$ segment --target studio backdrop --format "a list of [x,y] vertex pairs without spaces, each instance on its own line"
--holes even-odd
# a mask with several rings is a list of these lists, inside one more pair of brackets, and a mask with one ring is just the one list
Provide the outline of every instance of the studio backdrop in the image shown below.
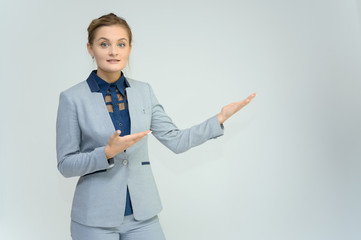
[[[201,0],[169,1],[49,1],[1,0],[0,5],[0,101],[0,239],[8,240],[33,239],[70,240],[70,208],[77,178],[64,178],[57,170],[55,142],[55,122],[60,92],[86,79],[95,66],[86,49],[88,25],[92,19],[111,12],[125,18],[133,29],[134,41],[129,66],[124,70],[127,77],[150,83],[159,101],[179,128],[187,128],[217,114],[225,104],[243,99],[253,92],[259,93],[254,101],[225,123],[225,135],[176,156],[153,137],[149,138],[150,159],[164,208],[159,217],[168,240],[228,239],[257,240],[361,240],[361,163],[361,47],[361,2],[356,0],[243,0],[205,1]],[[107,199],[111,205],[118,199]]]

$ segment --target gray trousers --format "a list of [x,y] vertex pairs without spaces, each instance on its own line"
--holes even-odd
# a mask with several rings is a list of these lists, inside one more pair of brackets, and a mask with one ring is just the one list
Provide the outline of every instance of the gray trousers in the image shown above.
[[165,240],[164,234],[160,225],[158,217],[156,216],[150,219],[143,221],[138,221],[134,219],[133,215],[128,215],[130,216],[125,216],[123,223],[118,227],[95,227],[83,225],[74,221],[71,221],[71,235],[73,240]]

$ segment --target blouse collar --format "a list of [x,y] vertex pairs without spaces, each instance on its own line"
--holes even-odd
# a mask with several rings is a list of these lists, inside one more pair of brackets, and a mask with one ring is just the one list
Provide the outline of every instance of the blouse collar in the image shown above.
[[[90,88],[91,92],[99,92],[106,93],[111,85],[111,84],[107,82],[101,78],[96,74],[97,72],[97,70],[93,70],[89,76],[87,80],[87,82]],[[122,72],[121,73],[121,77],[116,81],[117,82],[111,83],[116,85],[118,89],[123,95],[124,97],[125,93],[125,88],[130,87],[131,87],[129,83]]]

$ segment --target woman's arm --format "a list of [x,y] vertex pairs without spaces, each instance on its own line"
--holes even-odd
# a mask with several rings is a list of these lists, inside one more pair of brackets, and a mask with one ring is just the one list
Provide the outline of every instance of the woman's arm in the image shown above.
[[[164,145],[175,153],[182,153],[193,147],[197,146],[209,140],[223,135],[223,122],[243,107],[247,104],[247,100],[247,99],[238,103],[228,105],[224,107],[220,113],[199,124],[183,130],[178,129],[169,116],[165,112],[162,106],[156,98],[150,85],[149,88],[150,93],[152,110],[152,117],[151,126],[152,134]],[[252,99],[250,98],[248,102]]]
[[58,165],[58,169],[63,176],[68,177],[80,176],[100,170],[106,169],[110,167],[104,150],[105,146],[96,148],[92,151],[88,152],[80,152],[81,136],[81,130],[78,121],[77,113],[75,105],[71,98],[64,93],[63,92],[60,96],[56,126],[56,144]]

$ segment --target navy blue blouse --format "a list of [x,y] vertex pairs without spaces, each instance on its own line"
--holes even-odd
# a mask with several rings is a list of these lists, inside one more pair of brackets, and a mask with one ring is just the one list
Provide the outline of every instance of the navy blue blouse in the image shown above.
[[128,107],[125,90],[126,87],[129,87],[129,83],[126,80],[123,73],[121,73],[121,77],[115,82],[110,84],[102,79],[96,75],[96,69],[90,74],[94,75],[94,78],[99,87],[99,91],[103,94],[109,113],[113,123],[116,130],[121,130],[120,136],[130,135],[130,120]]
[[[111,84],[102,79],[96,74],[98,70],[93,70],[91,75],[95,81],[89,82],[88,83],[92,89],[103,94],[104,99],[112,121],[114,126],[116,130],[121,130],[120,136],[130,135],[130,129],[131,125],[126,95],[125,88],[130,86],[124,75],[121,71],[121,77],[115,82]],[[127,189],[126,204],[125,212],[124,214],[125,216],[133,214],[130,196],[128,187]]]

